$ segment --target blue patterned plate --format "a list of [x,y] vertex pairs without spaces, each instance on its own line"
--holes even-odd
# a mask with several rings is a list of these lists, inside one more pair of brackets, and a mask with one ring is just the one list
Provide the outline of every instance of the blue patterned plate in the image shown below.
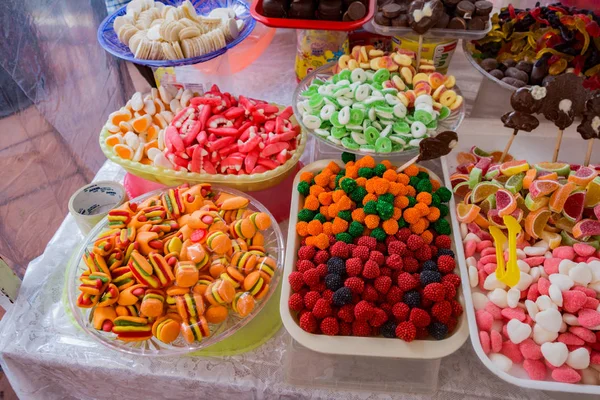
[[[147,60],[135,58],[127,46],[120,42],[114,29],[113,24],[116,17],[125,15],[126,11],[126,6],[121,8],[111,15],[106,18],[99,26],[97,35],[100,45],[107,51],[117,57],[135,63],[155,67],[171,67],[201,63],[212,59],[225,53],[228,49],[232,48],[241,42],[251,33],[255,26],[256,22],[252,17],[249,10],[249,6],[242,0],[190,0],[199,15],[208,15],[210,11],[216,8],[230,8],[234,10],[238,19],[244,21],[244,25],[237,38],[221,49],[201,56],[176,60]],[[177,6],[181,4],[184,0],[159,0],[163,3],[170,5]]]

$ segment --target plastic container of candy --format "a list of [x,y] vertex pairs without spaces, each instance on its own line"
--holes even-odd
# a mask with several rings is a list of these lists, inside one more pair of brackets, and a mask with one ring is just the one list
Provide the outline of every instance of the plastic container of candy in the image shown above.
[[[304,100],[302,93],[307,90],[315,79],[319,79],[325,81],[329,79],[336,73],[337,63],[333,62],[326,65],[312,72],[301,81],[295,90],[292,101],[292,105],[295,117],[302,114],[298,108],[298,103]],[[343,152],[347,152],[362,155],[367,155],[408,159],[418,154],[418,146],[412,149],[393,152],[372,152],[348,149],[340,144],[336,144],[319,135],[313,130],[306,127],[303,123],[302,118],[297,117],[298,123],[308,132],[320,142]],[[456,131],[462,122],[465,116],[465,103],[463,102],[459,108],[443,120],[439,121],[436,132],[440,132],[448,130]],[[452,88],[458,96],[462,94],[457,85]]]
[[[120,41],[114,29],[114,21],[118,17],[126,14],[126,6],[122,7],[111,15],[107,16],[99,26],[97,34],[98,41],[105,50],[118,58],[138,64],[145,65],[157,68],[162,67],[171,67],[196,64],[211,60],[223,54],[227,51],[243,41],[254,29],[256,22],[250,13],[249,5],[244,0],[190,0],[199,15],[208,15],[210,11],[216,8],[229,8],[235,11],[236,19],[243,21],[243,26],[237,38],[230,42],[224,47],[215,51],[200,56],[175,60],[150,60],[135,58],[128,46]],[[183,0],[157,0],[168,5],[177,6],[181,4]]]
[[[482,68],[477,60],[473,57],[472,52],[473,46],[471,42],[464,39],[463,44],[463,48],[464,54],[466,58],[478,72],[482,74],[484,77],[497,84],[501,87],[511,92],[515,91],[517,88],[499,79],[498,79],[491,75]],[[528,87],[531,85],[525,85]]]
[[[190,353],[210,346],[228,337],[247,324],[258,314],[276,290],[282,273],[284,254],[283,234],[271,213],[258,201],[244,193],[222,186],[212,186],[212,190],[218,193],[226,193],[244,197],[250,200],[248,209],[266,213],[272,221],[271,227],[262,232],[265,239],[265,252],[277,260],[277,267],[272,279],[268,292],[262,299],[258,300],[253,311],[243,319],[230,312],[226,320],[218,325],[208,324],[212,334],[202,341],[189,344],[184,340],[181,333],[174,342],[169,344],[163,343],[154,337],[144,341],[125,342],[117,339],[115,333],[96,330],[92,324],[92,309],[77,307],[81,274],[88,269],[82,258],[86,250],[91,250],[95,241],[102,232],[110,230],[106,216],[86,237],[71,259],[66,276],[67,295],[71,311],[74,318],[87,335],[96,341],[114,350],[140,356],[169,356]],[[152,196],[159,195],[169,189],[153,191],[129,201],[137,204]]]
[[[485,30],[469,30],[443,29],[433,28],[428,30],[423,36],[425,38],[450,39],[475,40],[485,37],[492,27],[491,21],[488,20]],[[372,23],[374,31],[380,35],[389,36],[398,36],[418,38],[418,34],[413,31],[411,27],[399,27],[380,25],[373,20]]]
[[[152,165],[148,165],[118,157],[106,143],[106,139],[111,133],[104,127],[99,136],[100,147],[107,158],[119,165],[132,174],[147,180],[170,186],[176,186],[185,183],[195,184],[200,183],[211,183],[222,184],[243,191],[258,191],[270,188],[279,184],[293,171],[305,149],[307,138],[306,132],[302,131],[297,138],[297,148],[291,158],[284,164],[272,170],[263,173],[247,175],[231,175],[188,172],[162,168]],[[294,124],[298,123],[293,115],[290,119]]]
[[263,0],[254,0],[251,6],[250,11],[253,18],[267,26],[276,28],[297,29],[330,30],[341,31],[352,31],[360,28],[367,22],[372,19],[376,8],[376,0],[369,0],[369,4],[367,8],[367,14],[361,19],[354,21],[339,21],[313,20],[300,19],[282,18],[273,18],[265,16],[263,10]]
[[[600,395],[600,385],[573,384],[550,381],[538,381],[530,379],[521,365],[514,364],[508,372],[504,372],[496,366],[484,352],[480,340],[472,297],[474,291],[481,291],[477,288],[471,288],[469,281],[468,273],[460,231],[455,204],[453,199],[450,206],[450,211],[454,241],[456,249],[456,259],[460,270],[465,306],[465,313],[467,317],[471,343],[477,355],[483,364],[494,374],[505,381],[515,385],[531,389],[565,392]],[[457,165],[456,156],[459,152],[469,152],[472,146],[477,146],[485,150],[502,149],[507,142],[507,134],[482,133],[464,135],[449,156],[442,158],[445,185],[450,187],[450,173],[454,171]],[[553,141],[544,141],[544,134],[533,132],[526,135],[519,135],[519,146],[513,146],[510,153],[517,159],[527,159],[530,163],[545,161],[552,151],[554,145]],[[561,160],[576,163],[581,163],[585,143],[578,137],[573,136],[572,138],[565,138],[561,147]],[[531,148],[536,148],[535,152],[531,152]]]
[[[328,336],[308,333],[300,327],[296,317],[289,311],[288,300],[292,293],[287,277],[295,270],[297,255],[301,242],[294,228],[297,222],[297,216],[301,208],[299,191],[294,190],[291,206],[285,260],[284,278],[282,282],[282,291],[280,303],[280,312],[285,328],[295,340],[303,346],[318,352],[331,354],[382,357],[420,359],[434,359],[444,357],[458,350],[468,338],[468,330],[466,317],[464,313],[460,316],[454,332],[448,338],[438,341],[433,339],[429,340],[415,340],[409,343],[396,339],[391,339],[379,337]],[[335,161],[342,167],[342,162],[336,160],[320,160],[308,165],[297,173],[294,183],[294,189],[300,181],[300,175],[304,172],[316,173],[326,167],[331,161]],[[458,301],[464,305],[462,290],[458,290]],[[427,170],[431,177],[441,182],[437,175],[431,171]],[[452,199],[448,207],[455,207]]]

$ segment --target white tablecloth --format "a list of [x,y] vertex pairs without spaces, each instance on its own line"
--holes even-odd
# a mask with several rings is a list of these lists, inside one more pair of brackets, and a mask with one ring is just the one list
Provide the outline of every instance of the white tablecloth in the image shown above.
[[[75,328],[66,314],[62,300],[65,270],[71,256],[82,238],[71,215],[67,217],[41,256],[29,264],[17,302],[0,323],[0,363],[15,391],[23,399],[178,399],[187,398],[234,399],[276,398],[280,399],[323,398],[356,399],[394,398],[479,399],[483,398],[506,399],[527,398],[533,400],[549,398],[544,393],[521,389],[503,382],[487,371],[477,358],[468,342],[457,352],[441,361],[438,390],[434,394],[420,395],[397,392],[385,394],[362,391],[346,391],[343,386],[335,390],[319,388],[315,386],[296,386],[286,383],[285,360],[290,338],[283,328],[260,349],[239,356],[220,358],[185,357],[153,358],[137,358],[109,350],[88,338],[82,331]],[[280,32],[276,36],[268,53],[263,55],[250,67],[232,78],[237,92],[289,105],[296,83],[292,73],[295,50],[294,32]],[[122,180],[125,171],[108,161],[96,175],[96,180]],[[294,364],[294,369],[309,369],[323,360],[322,355],[315,353],[302,358],[303,365]]]

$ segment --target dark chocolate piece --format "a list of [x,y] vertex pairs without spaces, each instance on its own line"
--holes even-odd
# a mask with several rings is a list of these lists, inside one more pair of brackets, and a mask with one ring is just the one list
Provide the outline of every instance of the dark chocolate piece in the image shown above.
[[560,129],[564,129],[573,123],[574,118],[582,115],[589,93],[583,86],[583,82],[584,78],[571,73],[566,73],[556,77],[546,88],[547,92],[542,111],[546,119],[550,120]]
[[391,20],[383,15],[383,12],[379,11],[376,14],[374,19],[377,24],[385,26],[391,26],[392,23]]
[[466,0],[462,0],[456,7],[456,15],[464,19],[470,19],[472,18],[475,11],[475,7],[474,4]]
[[290,5],[288,13],[289,18],[300,19],[315,19],[315,11],[313,2],[309,2],[294,0]]
[[519,61],[514,67],[522,71],[523,71],[529,75],[531,74],[533,68],[533,64],[526,61]]
[[500,79],[504,78],[504,73],[499,69],[496,69],[489,71],[490,76],[491,75],[497,79],[502,80]]
[[518,79],[511,77],[506,76],[500,80],[514,87],[518,88],[522,87],[526,85],[526,83]]
[[347,12],[346,12],[349,16],[350,19],[354,21],[362,19],[366,14],[366,8],[362,2],[356,1],[349,6]]
[[283,0],[263,0],[262,6],[263,8],[263,15],[270,18],[285,18],[287,15],[287,11],[288,5],[287,1]]
[[502,69],[506,70],[506,69],[511,67],[515,67],[517,63],[514,59],[507,59],[503,61],[502,61],[501,65],[505,68]]
[[422,161],[436,159],[449,154],[453,148],[457,145],[458,141],[457,133],[453,131],[444,131],[433,137],[425,138],[419,143],[420,153],[417,161]]
[[331,20],[335,21],[337,20],[341,20],[342,16],[342,0],[321,0],[318,4],[317,15],[318,19],[325,20]]
[[529,114],[534,114],[539,112],[543,105],[545,96],[547,92],[545,88],[537,86],[530,88],[526,88],[524,87],[520,88],[514,92],[511,97],[511,105],[515,111],[517,111]]
[[597,92],[586,101],[581,124],[577,128],[578,131],[583,139],[587,140],[596,138],[600,138],[600,92]]
[[455,17],[450,20],[450,21],[448,25],[448,29],[463,30],[467,29],[466,21],[463,19],[459,17]]
[[399,16],[401,12],[401,6],[397,4],[393,3],[392,4],[388,4],[382,7],[381,10],[383,12],[384,16],[391,19],[395,18]]
[[443,12],[440,18],[436,24],[435,23],[434,28],[437,28],[442,29],[446,28],[450,20],[450,16],[445,12]]
[[475,15],[487,17],[491,13],[493,6],[493,4],[489,1],[485,0],[475,1]]
[[399,27],[407,27],[409,26],[409,22],[408,17],[406,14],[402,14],[392,20],[391,19],[392,26]]
[[468,30],[481,31],[485,30],[488,19],[487,17],[480,17],[476,16],[469,20],[468,21]]
[[517,111],[513,111],[505,114],[501,117],[501,121],[503,122],[504,126],[508,128],[520,130],[530,132],[539,126],[539,120],[535,116]]
[[509,67],[505,72],[505,76],[517,79],[526,83],[527,83],[529,79],[529,75],[525,72],[516,68],[517,67]]
[[461,0],[443,0],[444,5],[450,7],[456,7]]
[[487,72],[498,68],[499,64],[495,58],[487,58],[483,60],[482,60],[480,64],[481,67]]
[[408,12],[409,21],[410,25],[415,32],[422,35],[435,25],[444,11],[444,7],[440,0],[430,0],[426,1],[422,0],[414,0],[410,5]]

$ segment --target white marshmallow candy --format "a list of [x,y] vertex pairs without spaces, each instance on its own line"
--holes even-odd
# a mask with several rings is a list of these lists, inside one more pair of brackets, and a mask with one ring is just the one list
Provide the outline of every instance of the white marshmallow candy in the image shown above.
[[485,309],[485,307],[489,301],[486,295],[483,294],[479,292],[476,292],[472,294],[472,299],[475,310],[478,311],[484,309]]
[[[527,256],[523,250],[519,249],[517,249],[517,258],[518,260],[522,260],[526,258],[527,258]],[[507,245],[505,245],[506,247],[507,250]]]
[[568,325],[571,326],[580,326],[577,316],[574,315],[569,313],[564,313],[562,317],[564,322]]
[[514,343],[518,344],[529,338],[532,332],[531,326],[516,319],[513,319],[508,322],[507,327],[507,331],[509,339]]
[[462,236],[463,242],[464,240],[469,232],[468,233],[468,228],[467,224],[463,223],[461,223],[459,229],[460,227],[461,238]]
[[489,358],[496,367],[505,372],[508,372],[512,367],[512,360],[502,354],[497,353],[493,353],[489,355]]
[[592,283],[599,282],[600,282],[600,261],[595,260],[588,263],[588,266],[592,272]]
[[569,276],[575,283],[583,286],[587,286],[591,282],[593,278],[592,271],[586,263],[579,263],[569,271]]
[[507,293],[507,303],[508,307],[513,308],[517,307],[519,303],[520,297],[520,292],[519,290],[515,288],[511,288]]
[[561,326],[559,330],[559,333],[565,333],[567,331],[568,327],[568,326],[563,320],[561,323]]
[[590,354],[587,349],[583,348],[579,348],[569,353],[566,362],[566,364],[575,369],[580,370],[586,369],[590,364]]
[[507,287],[506,284],[505,284],[497,279],[495,273],[491,273],[493,274],[488,275],[485,280],[484,283],[484,289],[488,290],[492,290],[498,288],[503,289]]
[[547,250],[547,247],[536,247],[528,246],[523,249],[523,250],[527,256],[531,257],[536,256],[541,256],[545,254]]
[[554,308],[550,308],[543,311],[538,312],[535,319],[536,323],[546,330],[550,332],[559,332],[562,322],[562,316],[560,312]]
[[517,260],[517,265],[520,271],[527,273],[529,273],[531,269],[530,265],[526,262],[522,260]]
[[535,320],[535,319],[536,314],[540,311],[537,305],[534,301],[530,300],[525,300],[525,305],[527,312],[527,313],[531,318]]
[[570,269],[574,268],[577,264],[571,260],[566,259],[562,259],[564,260],[560,261],[558,270],[560,274],[567,275],[568,275]]
[[545,359],[552,365],[556,367],[560,367],[567,361],[569,354],[568,348],[565,344],[560,342],[552,343],[548,343],[541,344],[541,351]]
[[549,296],[545,295],[539,296],[536,302],[536,303],[540,311],[542,311],[555,307],[555,306]]
[[465,261],[467,266],[472,266],[476,267],[477,263],[477,259],[476,261],[475,257],[471,256],[466,259],[466,261]]
[[493,292],[488,293],[488,296],[489,300],[497,306],[501,308],[505,308],[508,306],[507,299],[507,293],[504,289],[497,288],[492,291]]
[[467,242],[472,240],[478,243],[481,242],[481,239],[475,234],[471,232],[470,232],[463,238],[463,242]]
[[520,272],[520,279],[517,285],[513,286],[516,288],[521,291],[526,290],[532,284],[533,280],[532,276],[528,274],[521,271]]
[[561,274],[553,274],[549,276],[549,279],[551,283],[557,285],[561,291],[565,291],[570,289],[570,288],[574,286],[574,281],[569,276]]
[[537,345],[541,345],[548,342],[552,342],[557,339],[559,333],[551,332],[546,330],[538,324],[535,324],[533,328],[533,339]]
[[600,281],[597,282],[589,283],[588,288],[595,290],[596,292],[600,292]]
[[470,286],[473,288],[478,286],[479,280],[478,271],[476,267],[474,266],[468,266],[468,273]]
[[562,307],[563,303],[563,298],[562,293],[558,286],[553,284],[551,284],[548,290],[549,292],[549,296],[553,302],[555,304],[559,307]]
[[541,276],[541,272],[542,268],[540,267],[532,267],[529,273],[532,278],[533,281],[532,282],[534,283],[538,281]]

